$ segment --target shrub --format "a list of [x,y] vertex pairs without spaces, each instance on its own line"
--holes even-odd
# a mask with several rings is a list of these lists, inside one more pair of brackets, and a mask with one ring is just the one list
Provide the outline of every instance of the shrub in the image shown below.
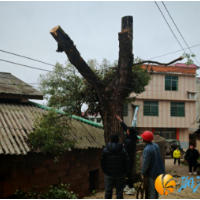
[[69,191],[69,185],[67,184],[61,184],[57,186],[48,186],[46,192],[38,192],[34,191],[35,189],[34,187],[33,191],[30,191],[30,190],[26,193],[23,192],[19,190],[15,190],[17,191],[13,194],[19,199],[77,199],[77,193],[76,195],[73,191]]
[[28,142],[32,149],[41,151],[43,153],[51,153],[55,158],[55,162],[57,162],[59,157],[64,155],[68,149],[69,150],[75,143],[75,141],[71,139],[72,140],[69,139],[70,131],[69,132],[70,128],[69,122],[70,123],[69,117],[62,115],[58,115],[54,109],[48,111],[48,113],[43,115],[42,117],[36,118],[34,125],[35,126],[35,130],[29,134]]

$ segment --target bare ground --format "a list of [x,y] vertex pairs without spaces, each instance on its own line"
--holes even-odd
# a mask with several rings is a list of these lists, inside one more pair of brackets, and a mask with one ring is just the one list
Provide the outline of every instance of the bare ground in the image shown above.
[[[174,167],[173,160],[171,157],[166,157],[165,161],[165,165],[166,173],[171,175],[173,176],[176,183],[176,187],[174,191],[172,193],[165,196],[166,195],[159,195],[159,198],[162,199],[199,199],[200,197],[200,185],[196,192],[194,194],[192,189],[187,187],[186,189],[181,190],[180,194],[178,191],[182,184],[181,176],[188,176],[189,180],[192,176],[194,180],[194,184],[193,189],[197,187],[197,181],[200,181],[200,176],[193,175],[189,175],[189,171],[188,166],[182,165],[178,166],[177,163]],[[92,194],[86,197],[83,198],[85,199],[104,199],[104,197],[105,191],[100,191],[95,194]],[[136,194],[132,195],[126,195],[124,192],[124,199],[136,199]],[[114,188],[113,193],[113,199],[116,199],[116,193]],[[199,179],[196,178],[199,177]]]

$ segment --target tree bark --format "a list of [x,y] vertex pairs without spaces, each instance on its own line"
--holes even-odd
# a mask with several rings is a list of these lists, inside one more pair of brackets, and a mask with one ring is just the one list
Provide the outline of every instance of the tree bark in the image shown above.
[[94,73],[81,56],[74,43],[68,35],[64,32],[60,26],[57,26],[50,31],[51,34],[57,42],[58,43],[58,47],[57,52],[61,52],[65,51],[66,55],[67,55],[69,60],[77,69],[80,73],[94,88],[97,93],[98,96],[101,103],[103,103],[102,92],[103,88],[104,90],[104,85],[103,83],[98,76]]
[[122,119],[123,115],[123,102],[121,101],[109,101],[106,106],[105,109],[102,110],[101,114],[103,122],[104,128],[104,135],[106,143],[110,141],[111,137],[111,135],[116,134],[119,136],[121,142],[123,142],[125,137],[124,132],[122,128],[120,123],[119,122],[116,118],[116,115],[120,116]]

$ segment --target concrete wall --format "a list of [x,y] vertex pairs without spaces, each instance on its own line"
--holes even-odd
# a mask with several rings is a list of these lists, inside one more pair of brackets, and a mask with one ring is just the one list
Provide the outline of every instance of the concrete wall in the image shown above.
[[[137,115],[137,127],[152,127],[157,128],[155,127],[163,128],[161,127],[168,128],[187,128],[191,127],[195,128],[195,123],[192,122],[194,122],[196,118],[195,112],[195,102],[185,102],[185,117],[171,117],[170,114],[171,105],[170,102],[172,101],[159,101],[158,99],[159,111],[158,116],[144,116],[143,113],[143,100],[137,100],[133,103],[135,106],[139,106],[138,112]],[[130,113],[129,118],[125,118],[125,122],[130,125],[130,118],[131,120],[132,116]]]
[[13,195],[17,188],[18,189],[26,193],[28,189],[32,190],[34,185],[39,189],[41,189],[47,186],[52,185],[56,185],[62,183],[66,183],[71,185],[70,189],[76,193],[79,194],[78,198],[81,198],[85,196],[89,193],[89,177],[90,171],[95,170],[99,170],[98,175],[98,185],[97,189],[104,189],[104,175],[101,169],[100,164],[100,156],[103,149],[90,149],[88,150],[72,150],[71,152],[67,152],[64,158],[61,158],[57,164],[54,163],[54,159],[48,156],[41,153],[30,153],[24,156],[6,155],[0,155],[1,164],[0,167],[0,198],[7,198]]
[[180,128],[179,131],[179,140],[181,144],[181,147],[184,149],[189,148],[189,129],[184,129]]
[[[195,76],[196,74],[191,76],[191,75],[172,74],[168,73],[169,74],[153,74],[150,83],[145,87],[146,91],[142,93],[137,96],[137,99],[145,98],[146,99],[162,99],[166,100],[169,99],[184,100],[188,100],[187,90],[188,91],[196,91],[196,80]],[[169,75],[167,76],[173,75],[178,76],[178,91],[166,91],[165,88],[165,75]],[[133,93],[130,95],[132,97],[136,95]]]
[[[200,78],[198,78],[200,77],[196,78],[196,91],[198,91],[197,95],[198,97],[198,101],[196,103],[196,116],[197,122],[200,118]],[[200,140],[196,140],[196,150],[197,148],[200,153]],[[200,125],[199,123],[194,123],[196,124],[195,131],[198,129],[199,129],[199,125]]]

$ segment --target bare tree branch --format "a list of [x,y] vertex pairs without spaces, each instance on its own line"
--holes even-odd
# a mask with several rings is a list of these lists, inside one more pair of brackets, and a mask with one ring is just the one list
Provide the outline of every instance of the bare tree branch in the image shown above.
[[102,97],[101,93],[103,88],[104,90],[104,85],[100,78],[94,73],[81,56],[74,43],[68,35],[64,32],[60,26],[57,26],[50,31],[50,33],[57,42],[58,43],[58,47],[57,52],[62,52],[64,51],[68,57],[69,61],[75,66],[80,73],[92,86],[96,91],[99,97],[100,101],[102,101]]
[[183,59],[183,57],[180,57],[168,63],[162,63],[155,61],[148,60],[133,64],[133,66],[142,64],[147,63],[154,63],[155,64],[167,66],[174,63]]

